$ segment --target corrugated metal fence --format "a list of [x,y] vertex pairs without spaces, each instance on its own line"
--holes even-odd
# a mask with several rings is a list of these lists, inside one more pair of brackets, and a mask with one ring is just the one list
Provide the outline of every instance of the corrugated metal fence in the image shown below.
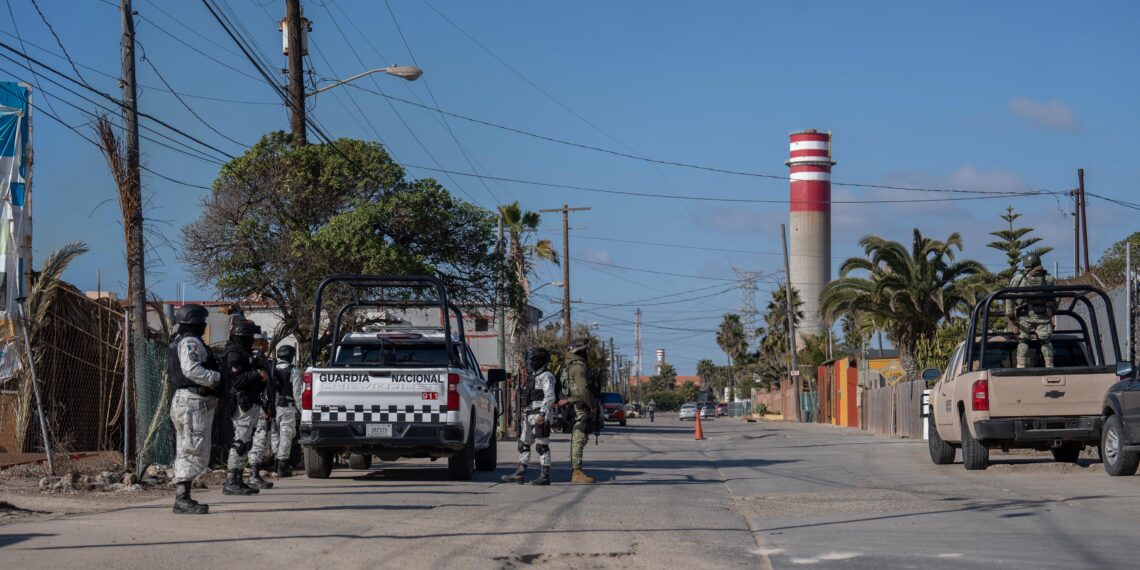
[[922,439],[922,419],[921,415],[922,393],[926,386],[923,380],[908,382],[902,382],[892,385],[863,391],[860,427],[864,430],[878,435]]

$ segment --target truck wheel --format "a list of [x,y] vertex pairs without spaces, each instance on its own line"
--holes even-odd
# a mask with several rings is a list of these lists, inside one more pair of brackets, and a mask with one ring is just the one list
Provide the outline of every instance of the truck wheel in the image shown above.
[[989,459],[989,449],[971,435],[964,416],[961,418],[961,444],[964,468],[968,470],[984,470],[988,467]]
[[448,464],[450,479],[456,481],[467,481],[471,479],[474,473],[475,452],[474,447],[474,421],[470,428],[469,426],[467,441],[463,449],[449,458]]
[[1134,475],[1140,465],[1140,453],[1133,451],[1124,451],[1123,446],[1125,445],[1124,432],[1118,418],[1114,415],[1107,417],[1103,427],[1101,448],[1104,467],[1109,476],[1125,476]]
[[490,434],[488,447],[475,453],[475,466],[478,471],[494,471],[497,467],[497,419]]
[[304,458],[306,477],[314,479],[327,479],[331,474],[333,463],[333,450],[329,449],[317,449],[310,447],[304,447]]
[[933,414],[928,416],[929,433],[928,446],[931,459],[934,464],[939,465],[953,464],[956,454],[956,449],[951,445],[942,440],[936,428]]
[[370,468],[372,463],[372,455],[370,454],[350,453],[348,463],[350,469],[359,470],[366,470]]
[[1081,451],[1083,451],[1083,444],[1071,444],[1065,444],[1061,447],[1051,449],[1052,454],[1055,461],[1065,463],[1075,463],[1079,459]]

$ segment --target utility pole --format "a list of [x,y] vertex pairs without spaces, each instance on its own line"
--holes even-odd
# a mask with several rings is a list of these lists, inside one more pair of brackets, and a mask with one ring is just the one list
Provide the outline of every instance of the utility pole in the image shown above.
[[618,378],[616,372],[617,361],[616,354],[614,350],[614,340],[612,335],[609,340],[610,370],[610,379],[611,389],[621,392],[618,386]]
[[[146,338],[147,326],[147,304],[145,278],[145,249],[142,210],[138,115],[135,64],[135,46],[134,15],[131,0],[122,0],[120,5],[122,26],[122,88],[123,98],[122,109],[125,134],[125,154],[127,174],[125,197],[128,203],[138,207],[127,218],[127,253],[129,300],[131,315],[131,341],[128,346],[135,346]],[[141,368],[141,350],[135,350],[134,371],[136,375]],[[127,433],[124,439],[128,448],[130,430],[124,421],[124,429]],[[127,393],[125,400],[129,409],[131,399]]]
[[780,225],[784,261],[787,320],[788,346],[790,361],[789,375],[792,376],[795,393],[795,410],[798,421],[804,422],[803,412],[801,404],[801,382],[797,363],[794,315],[792,307],[792,296],[790,280],[790,267],[785,224]]
[[1088,236],[1087,227],[1087,198],[1085,190],[1084,177],[1084,172],[1083,168],[1078,168],[1078,176],[1080,199],[1080,205],[1081,227],[1082,234],[1081,238],[1084,256],[1084,266],[1086,273],[1091,268],[1089,256]]
[[286,12],[285,19],[282,23],[285,36],[285,53],[288,63],[288,74],[291,126],[295,146],[303,146],[307,144],[304,73],[303,57],[306,51],[306,43],[304,37],[306,22],[302,15],[300,0],[286,0]]
[[569,269],[570,263],[569,236],[569,213],[576,211],[590,211],[591,207],[578,207],[572,208],[565,204],[561,209],[542,209],[540,213],[562,212],[563,221],[563,329],[564,337],[569,343],[572,339],[571,326],[570,299],[570,273]]
[[642,352],[641,331],[641,311],[639,307],[635,312],[635,336],[634,375],[639,401],[641,401]]
[[1075,269],[1074,276],[1078,276],[1081,274],[1080,253],[1080,209],[1079,190],[1075,189],[1068,193],[1074,198],[1074,265]]

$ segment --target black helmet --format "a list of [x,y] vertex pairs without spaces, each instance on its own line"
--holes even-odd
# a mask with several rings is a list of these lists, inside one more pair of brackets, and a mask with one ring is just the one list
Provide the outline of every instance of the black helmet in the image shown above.
[[282,345],[277,348],[276,353],[277,358],[285,362],[292,362],[296,355],[296,350],[294,346],[290,345]]
[[230,332],[230,336],[234,338],[247,338],[252,340],[259,328],[252,321],[244,319],[235,319],[232,323]]
[[175,314],[174,323],[180,325],[206,325],[209,311],[205,307],[199,304],[183,304]]
[[569,346],[568,351],[571,353],[584,353],[589,349],[590,343],[590,338],[587,336],[581,336],[573,339]]
[[540,347],[534,347],[527,351],[527,358],[528,366],[531,371],[536,371],[545,367],[549,364],[551,356],[547,349]]
[[1023,266],[1027,269],[1041,266],[1041,262],[1040,257],[1037,253],[1029,253],[1023,257]]

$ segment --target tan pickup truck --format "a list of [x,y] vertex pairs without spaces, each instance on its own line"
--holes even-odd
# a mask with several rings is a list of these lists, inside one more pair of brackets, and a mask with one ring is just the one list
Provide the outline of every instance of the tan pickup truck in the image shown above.
[[[937,465],[953,463],[958,448],[962,448],[963,464],[968,471],[987,468],[991,449],[1029,448],[1050,451],[1059,462],[1075,462],[1086,445],[1100,444],[1103,403],[1107,390],[1119,380],[1115,373],[1120,351],[1110,300],[1101,290],[1086,285],[1000,289],[978,304],[972,312],[967,339],[955,349],[944,372],[928,368],[922,375],[928,382],[937,380],[930,391],[929,448],[932,461]],[[1031,335],[1026,368],[1015,368],[1018,334],[992,330],[990,325],[999,320],[1001,303],[1054,298],[1058,302],[1052,339],[1056,367],[1045,369],[1040,352],[1041,341]],[[1098,318],[1093,299],[1103,302],[1105,309]]]

